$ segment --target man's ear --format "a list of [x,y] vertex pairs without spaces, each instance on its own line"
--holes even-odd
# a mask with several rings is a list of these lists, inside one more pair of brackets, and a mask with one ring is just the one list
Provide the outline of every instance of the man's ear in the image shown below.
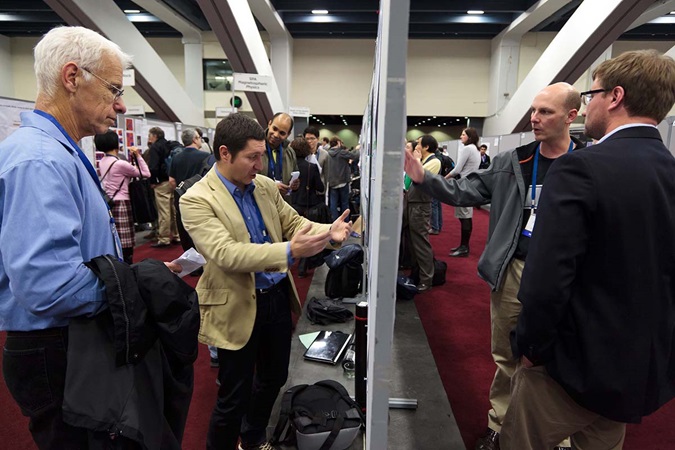
[[622,105],[625,97],[625,89],[621,86],[615,86],[611,91],[606,94],[612,96],[612,100],[607,110],[612,110],[618,108]]
[[61,81],[65,88],[69,93],[74,93],[77,89],[79,81],[78,76],[78,71],[80,70],[77,65],[73,62],[68,62],[62,67],[61,72]]
[[221,145],[218,150],[220,154],[220,158],[222,161],[226,161],[231,162],[231,154],[228,149],[225,145]]
[[568,112],[567,121],[567,123],[570,124],[575,120],[578,115],[578,111],[577,109],[573,109]]

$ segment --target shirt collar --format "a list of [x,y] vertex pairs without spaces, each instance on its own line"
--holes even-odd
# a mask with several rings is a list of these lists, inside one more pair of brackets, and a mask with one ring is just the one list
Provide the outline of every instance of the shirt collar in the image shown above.
[[234,197],[235,195],[243,197],[246,194],[252,194],[255,188],[254,180],[248,185],[247,185],[243,194],[238,187],[233,183],[226,178],[216,169],[216,173],[225,186],[228,191]]
[[598,144],[604,141],[617,132],[628,128],[643,126],[655,128],[657,128],[657,127],[651,124],[641,123],[629,123],[631,124],[626,124],[618,127],[608,133],[599,140],[598,140],[597,144]]

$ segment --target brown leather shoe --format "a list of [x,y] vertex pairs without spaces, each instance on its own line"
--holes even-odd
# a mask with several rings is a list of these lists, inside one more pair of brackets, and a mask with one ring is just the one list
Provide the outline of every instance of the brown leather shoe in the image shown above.
[[484,436],[478,439],[476,443],[475,450],[500,450],[499,439],[499,433],[489,428],[488,428]]

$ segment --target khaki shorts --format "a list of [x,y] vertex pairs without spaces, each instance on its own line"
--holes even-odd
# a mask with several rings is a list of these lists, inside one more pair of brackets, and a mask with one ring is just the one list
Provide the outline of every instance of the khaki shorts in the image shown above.
[[472,218],[473,214],[473,207],[454,207],[454,215],[456,218],[463,219],[468,219]]

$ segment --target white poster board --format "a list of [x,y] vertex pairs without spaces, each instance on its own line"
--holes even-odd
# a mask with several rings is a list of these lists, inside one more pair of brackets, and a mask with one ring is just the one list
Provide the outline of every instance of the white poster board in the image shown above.
[[0,141],[2,141],[20,126],[20,113],[26,111],[32,111],[34,108],[34,102],[0,97]]

